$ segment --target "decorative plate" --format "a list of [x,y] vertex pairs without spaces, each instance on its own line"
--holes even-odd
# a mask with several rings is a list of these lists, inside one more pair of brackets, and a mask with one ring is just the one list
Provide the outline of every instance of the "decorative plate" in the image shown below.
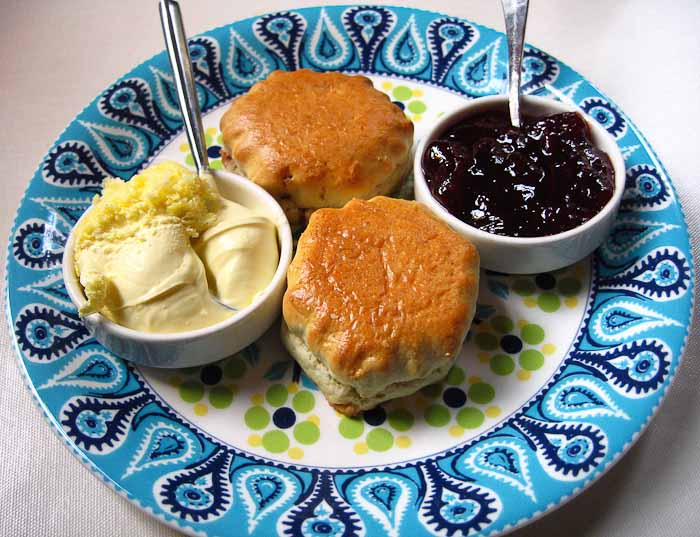
[[[529,277],[483,272],[477,317],[458,362],[444,381],[352,419],[338,416],[280,346],[277,325],[255,345],[220,362],[191,370],[157,370],[135,367],[113,355],[91,339],[63,287],[60,266],[66,236],[106,176],[130,177],[158,156],[192,163],[183,134],[168,62],[163,52],[141,65],[110,86],[71,122],[41,163],[20,205],[10,239],[7,273],[8,313],[22,369],[41,408],[64,440],[92,471],[147,512],[185,532],[201,535],[499,535],[546,513],[590,484],[630,447],[654,414],[678,367],[690,320],[693,281],[688,233],[677,197],[662,166],[638,130],[618,108],[574,71],[538,49],[525,49],[523,90],[574,103],[602,124],[618,140],[627,164],[627,187],[616,227],[594,257],[564,270]],[[309,68],[367,74],[415,121],[417,138],[441,114],[467,99],[505,91],[506,47],[502,34],[464,20],[408,8],[339,6],[275,13],[221,27],[189,40],[213,167],[221,166],[218,121],[228,102],[275,69]]]

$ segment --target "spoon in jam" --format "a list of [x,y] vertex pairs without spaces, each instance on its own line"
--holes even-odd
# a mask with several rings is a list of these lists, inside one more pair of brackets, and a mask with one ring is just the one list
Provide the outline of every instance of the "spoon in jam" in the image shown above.
[[529,0],[501,0],[502,8],[504,13],[509,62],[508,92],[509,98],[509,108],[511,123],[514,128],[520,128],[521,123],[520,108],[520,88],[524,41],[529,3]]

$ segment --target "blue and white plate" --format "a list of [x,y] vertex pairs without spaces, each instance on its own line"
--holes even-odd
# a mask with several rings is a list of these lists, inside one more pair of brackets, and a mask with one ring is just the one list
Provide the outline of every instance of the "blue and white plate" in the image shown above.
[[[616,137],[627,164],[627,186],[617,224],[594,257],[561,271],[526,277],[484,272],[477,317],[459,361],[444,381],[351,420],[337,415],[279,345],[278,327],[241,353],[200,369],[162,371],[135,367],[113,355],[91,339],[64,289],[59,264],[67,235],[107,175],[128,178],[158,156],[192,162],[182,131],[169,64],[163,52],[112,84],[70,123],[40,164],[20,205],[10,240],[8,263],[8,320],[14,332],[19,361],[37,401],[56,430],[93,472],[143,509],[175,527],[196,535],[499,535],[548,512],[590,484],[629,448],[654,415],[677,369],[690,323],[693,277],[688,233],[676,194],[661,164],[638,130],[618,108],[578,74],[541,50],[527,48],[524,60],[524,91],[575,103]],[[415,121],[417,138],[440,115],[469,98],[505,92],[506,44],[500,33],[463,20],[424,11],[385,7],[326,7],[271,14],[222,26],[189,41],[213,166],[221,166],[218,121],[228,102],[276,69],[308,68],[366,74]]]

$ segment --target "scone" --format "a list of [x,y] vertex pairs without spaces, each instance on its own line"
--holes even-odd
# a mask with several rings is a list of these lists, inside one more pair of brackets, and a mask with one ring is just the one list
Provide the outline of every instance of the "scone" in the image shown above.
[[475,246],[432,216],[417,202],[381,197],[368,200],[352,200],[341,209],[322,209],[315,212],[299,241],[295,257],[288,270],[288,286],[283,303],[282,339],[286,347],[336,410],[350,416],[371,408],[383,401],[407,395],[444,377],[456,359],[474,315],[479,275],[479,257]]
[[234,100],[220,122],[223,141],[222,160],[226,168],[246,176],[269,192],[279,200],[293,225],[303,220],[304,214],[323,207],[341,207],[352,198],[368,199],[376,195],[389,194],[398,188],[410,169],[414,127],[400,108],[393,104],[385,94],[375,89],[369,79],[363,76],[351,76],[333,72],[323,73],[304,69],[292,72],[275,71],[265,80],[254,85],[248,93]]

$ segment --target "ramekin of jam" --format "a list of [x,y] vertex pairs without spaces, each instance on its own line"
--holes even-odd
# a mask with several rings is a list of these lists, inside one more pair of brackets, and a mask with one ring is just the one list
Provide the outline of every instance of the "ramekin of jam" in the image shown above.
[[426,205],[437,216],[476,245],[484,268],[509,273],[533,273],[554,270],[578,261],[593,252],[606,237],[615,218],[624,189],[625,177],[624,161],[615,141],[601,126],[571,106],[543,97],[523,96],[521,103],[521,127],[517,130],[510,125],[507,96],[495,96],[476,99],[445,115],[430,130],[418,146],[414,162],[414,198]]

